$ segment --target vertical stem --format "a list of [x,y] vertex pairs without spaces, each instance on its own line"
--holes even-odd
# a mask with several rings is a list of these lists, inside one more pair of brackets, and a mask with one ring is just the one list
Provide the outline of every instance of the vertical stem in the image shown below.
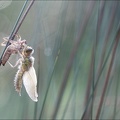
[[[120,75],[119,73],[116,83],[116,88],[115,99],[114,108],[113,115],[113,119],[115,119],[116,111],[118,99],[118,95],[119,85],[119,81]],[[120,70],[120,69],[119,68],[119,70]]]
[[[77,69],[75,73],[75,78],[73,80],[73,84],[68,98],[67,103],[64,110],[63,109],[63,114],[61,118],[62,119],[64,119],[64,117],[68,108],[68,107],[70,103],[70,101],[74,94],[75,96],[76,92],[75,94],[77,82],[78,79],[77,79],[80,72],[80,64],[79,64]],[[75,119],[74,117],[73,119]]]
[[92,94],[93,92],[92,98],[92,102],[88,111],[85,111],[88,113],[85,113],[85,117],[84,115],[83,119],[86,118],[86,120],[89,116],[91,110],[91,118],[92,116],[93,112],[92,114],[93,109],[94,95],[94,88],[95,76],[95,72],[94,74],[95,70],[95,59],[97,44],[97,42],[99,38],[100,27],[102,22],[103,15],[105,6],[105,1],[99,1],[98,4],[98,17],[96,31],[96,38],[93,44],[92,54],[91,59],[91,63],[89,71],[88,84],[86,93],[85,106],[86,106],[88,102],[88,98],[90,97],[90,93],[91,87],[92,85]]
[[104,58],[106,49],[107,48],[107,44],[109,39],[109,37],[111,33],[111,31],[113,27],[113,23],[115,18],[115,14],[117,9],[116,9],[118,4],[116,2],[114,6],[113,4],[113,9],[111,15],[110,21],[108,27],[107,34],[106,34],[104,46],[102,52],[100,63],[98,69],[98,70],[97,74],[98,72],[97,77],[97,79],[101,71]]
[[[105,42],[102,53],[101,59],[98,70],[98,73],[97,78],[99,76],[102,66],[105,54],[106,48],[109,38],[109,36],[113,27],[113,24],[112,24],[114,20],[115,16],[116,9],[117,5],[117,3],[113,4],[113,9],[111,15],[110,21],[109,21],[107,33],[105,38]],[[93,92],[92,90],[93,94],[92,101],[92,106],[91,106],[93,109],[94,97],[96,94],[96,90],[94,86],[94,83],[93,85]],[[97,39],[99,38],[98,33],[99,35],[100,29],[101,28],[97,27],[99,28],[97,31],[96,40],[95,42],[97,43]],[[102,16],[101,17],[101,12],[100,13],[100,18],[104,15],[103,14],[102,12]],[[101,26],[99,24],[98,24],[98,26]],[[103,6],[105,6],[104,3]],[[103,12],[103,9],[102,11]],[[101,24],[101,21],[100,22]],[[94,77],[95,79],[95,76]],[[91,110],[92,112],[92,109]]]
[[25,2],[21,11],[18,18],[17,19],[16,23],[15,24],[11,33],[9,37],[10,40],[13,40],[12,37],[14,34],[16,28],[22,15],[27,4],[28,0],[25,1],[27,2]]
[[[19,15],[13,28],[13,29],[10,34],[9,39],[13,40],[12,37],[14,33],[20,19],[22,15],[27,4],[28,0],[25,1],[27,2],[25,2]],[[2,61],[1,61],[4,53],[9,44],[10,44],[9,41],[8,41],[2,54],[0,60],[0,66],[1,64]]]
[[[42,119],[42,115],[44,111],[44,108],[46,100],[50,86],[52,79],[53,74],[55,69],[55,66],[58,60],[60,53],[59,51],[58,54],[59,55],[57,55],[53,65],[52,64],[53,68],[52,66],[50,73],[50,77],[48,78],[50,78],[47,88],[44,99],[40,113],[39,118],[40,119]],[[60,50],[60,49],[59,48],[59,50]]]
[[[18,26],[17,25],[15,25],[15,28],[17,26],[16,30],[12,29],[16,32],[14,32],[14,35],[13,32],[11,33],[10,37],[12,41],[14,39],[15,35],[17,33],[27,14],[32,6],[35,0],[32,0],[28,7],[27,7],[27,10],[25,12],[22,18],[21,18],[21,21],[19,22]],[[5,48],[2,54],[0,59],[0,66],[2,61],[2,58],[7,47],[8,47],[9,44],[10,44],[8,40],[7,44],[6,44]],[[22,16],[20,15],[20,17]],[[18,22],[17,22],[18,23]],[[13,34],[13,35],[12,34]]]
[[21,20],[18,25],[14,34],[11,39],[14,39],[15,35],[18,31],[21,26],[21,25],[23,22],[25,18],[33,4],[35,0],[32,0],[28,7],[27,8],[22,18],[21,19]]
[[103,90],[100,101],[97,113],[96,118],[96,119],[100,119],[99,118],[101,111],[102,106],[104,99],[105,94],[109,80],[112,68],[112,67],[114,60],[115,54],[119,40],[120,34],[120,27],[119,29],[116,36],[115,43],[112,54],[112,58],[111,59],[110,64],[106,78],[105,84],[104,85]]
[[[99,76],[97,78],[96,82],[94,86],[94,92],[95,92],[96,89],[99,81],[99,79],[103,70],[108,59],[110,55],[110,54],[115,42],[115,41],[114,39],[111,45],[107,56],[102,66]],[[92,93],[88,99],[88,102],[86,106],[82,116],[81,119],[83,119],[85,115],[89,105],[94,93],[93,93]],[[117,33],[118,29],[117,29],[116,33]],[[116,35],[117,35],[118,34],[116,34]],[[116,37],[115,36],[115,38],[116,38]]]
[[[93,75],[92,77],[93,73],[93,63],[94,65],[93,61],[94,53],[94,49],[92,49],[91,61],[89,70],[88,81],[87,89],[86,93],[85,102],[85,107],[87,105],[89,96],[90,96],[90,92],[92,81],[92,79]],[[87,112],[86,110],[86,113],[84,117],[82,118],[85,119],[90,119],[88,118],[89,116],[89,111]]]
[[63,78],[63,80],[58,94],[57,101],[55,108],[53,112],[52,119],[55,119],[57,115],[58,111],[62,98],[64,91],[68,81],[68,77],[71,69],[72,68],[72,64],[76,54],[81,40],[85,30],[90,16],[94,7],[95,1],[90,1],[90,4],[89,2],[87,7],[89,8],[87,8],[85,18],[81,27],[77,40],[75,40],[75,43],[70,56],[69,59],[68,64],[67,64]]

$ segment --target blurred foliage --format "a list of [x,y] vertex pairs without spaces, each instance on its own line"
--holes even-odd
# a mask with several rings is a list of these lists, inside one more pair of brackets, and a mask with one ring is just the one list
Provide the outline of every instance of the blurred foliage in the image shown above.
[[[1,66],[0,73],[0,119],[42,119],[40,118],[48,119],[53,118],[53,114],[57,112],[55,116],[60,119],[81,119],[85,110],[86,110],[87,114],[85,114],[85,118],[95,118],[98,111],[100,99],[103,91],[103,87],[105,84],[106,76],[108,72],[112,56],[112,52],[114,44],[116,40],[115,37],[117,33],[117,29],[120,27],[119,24],[120,17],[119,13],[120,9],[120,5],[119,1],[50,1],[38,1],[36,0],[30,11],[26,17],[18,33],[22,36],[22,39],[26,39],[28,44],[33,47],[35,51],[33,55],[35,58],[35,63],[34,65],[36,72],[38,80],[38,91],[39,97],[37,103],[34,103],[28,96],[23,85],[22,90],[22,95],[20,98],[14,88],[13,82],[14,78],[17,68],[11,68],[8,63],[4,66]],[[120,100],[119,93],[119,80],[120,62],[119,63],[120,56],[119,54],[120,46],[119,42],[118,44],[108,83],[106,89],[102,107],[99,118],[103,119],[114,119],[120,118],[119,111]],[[24,1],[9,1],[0,2],[0,42],[2,43],[3,39],[2,38],[6,36],[9,36],[24,3]],[[62,84],[64,79],[68,64],[70,60],[70,56],[75,49],[77,49],[74,56],[69,74],[68,76],[66,85]],[[14,55],[10,57],[11,63],[15,64],[18,56]],[[92,93],[95,89],[95,91],[93,102],[89,102],[89,98]],[[59,103],[59,107],[57,108],[57,102],[60,95],[60,91],[62,94],[61,99]],[[74,48],[74,45],[80,40],[78,48]],[[4,47],[0,46],[0,54],[2,54]],[[89,11],[91,11],[87,23],[86,21]],[[93,87],[98,79],[98,83],[95,88]],[[83,27],[84,21],[86,24],[83,31],[82,25]],[[102,68],[100,74],[99,70],[100,66]],[[82,35],[81,36],[80,31],[82,31]],[[101,56],[105,53],[104,57]],[[98,78],[98,73],[100,75]],[[102,61],[102,64],[99,63]],[[54,111],[57,109],[58,111]]]

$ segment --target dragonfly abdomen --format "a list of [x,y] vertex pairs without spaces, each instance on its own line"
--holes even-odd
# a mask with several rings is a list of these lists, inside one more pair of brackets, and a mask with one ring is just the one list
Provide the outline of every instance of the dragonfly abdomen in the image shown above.
[[22,83],[22,79],[24,72],[23,70],[19,69],[16,74],[14,81],[15,90],[18,92],[21,97],[21,93]]

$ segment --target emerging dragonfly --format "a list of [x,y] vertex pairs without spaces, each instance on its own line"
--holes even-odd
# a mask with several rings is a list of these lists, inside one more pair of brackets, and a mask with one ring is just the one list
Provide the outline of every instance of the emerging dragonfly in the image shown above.
[[10,37],[5,37],[3,38],[4,42],[0,44],[2,45],[0,46],[6,46],[6,43],[9,41],[10,43],[10,44],[7,48],[4,53],[0,64],[2,64],[4,66],[8,60],[12,53],[13,54],[17,54],[19,50],[20,54],[22,50],[26,44],[26,40],[21,40],[21,36],[20,35],[16,35],[17,37],[17,41],[9,40],[9,38]]
[[14,80],[14,85],[16,90],[19,94],[21,97],[22,80],[25,87],[26,91],[31,99],[36,102],[38,101],[37,96],[38,98],[37,89],[37,79],[35,70],[33,66],[34,64],[34,57],[32,57],[32,55],[34,51],[35,50],[31,49],[33,48],[26,45],[21,53],[19,51],[19,53],[21,57],[16,63],[15,66],[14,66],[10,63],[9,63],[11,67],[16,67],[20,62],[20,64]]
[[[26,40],[21,40],[20,34],[18,37],[17,35],[17,41],[15,41],[9,40],[11,44],[8,46],[3,56],[2,61],[2,65],[5,65],[6,61],[7,62],[9,63],[11,67],[15,67],[19,64],[20,64],[14,80],[14,85],[16,90],[19,94],[21,97],[21,93],[22,83],[22,81],[25,87],[26,91],[31,99],[36,102],[38,101],[37,96],[38,98],[37,89],[37,79],[35,70],[33,66],[34,64],[34,57],[32,57],[32,55],[34,51],[32,47],[28,46],[27,47]],[[21,58],[17,61],[15,65],[13,66],[8,60],[11,54],[19,54]],[[5,46],[5,42],[9,41],[8,40],[8,37],[3,38],[5,41],[0,45]]]

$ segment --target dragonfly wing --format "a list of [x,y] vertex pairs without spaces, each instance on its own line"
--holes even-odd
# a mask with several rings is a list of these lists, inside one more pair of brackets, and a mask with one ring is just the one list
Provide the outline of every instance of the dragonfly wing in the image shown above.
[[30,67],[29,71],[26,71],[23,76],[23,83],[25,87],[26,91],[31,99],[36,102],[38,101],[37,96],[38,98],[37,89],[37,80],[36,73],[34,67]]

